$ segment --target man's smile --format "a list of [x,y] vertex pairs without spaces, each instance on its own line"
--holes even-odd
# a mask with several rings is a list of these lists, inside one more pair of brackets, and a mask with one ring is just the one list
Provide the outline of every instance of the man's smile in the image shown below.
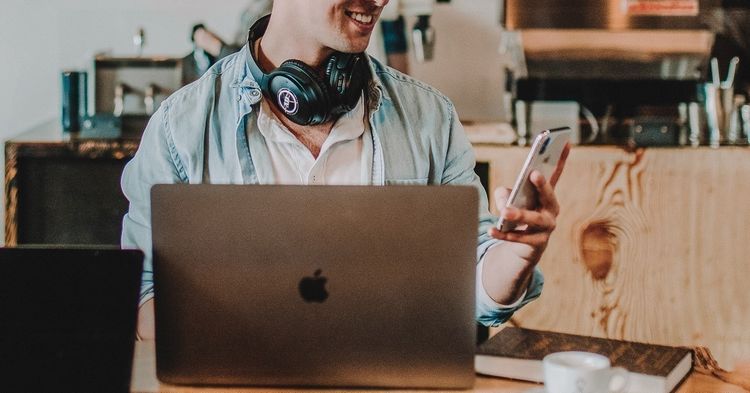
[[345,11],[345,14],[359,25],[363,27],[370,27],[374,26],[375,18],[373,14],[363,13],[351,11]]

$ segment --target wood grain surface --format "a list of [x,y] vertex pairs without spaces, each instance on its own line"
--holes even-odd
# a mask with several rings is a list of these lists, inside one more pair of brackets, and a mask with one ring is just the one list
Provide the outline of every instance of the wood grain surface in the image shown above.
[[[546,278],[543,296],[514,315],[512,322],[523,327],[668,345],[705,346],[711,350],[722,368],[732,370],[736,362],[750,358],[750,207],[750,148],[690,149],[668,148],[641,149],[631,152],[614,147],[579,147],[574,147],[557,189],[561,210],[556,231],[540,264]],[[490,163],[490,187],[512,185],[529,148],[476,145],[477,161]]]
[[674,54],[683,55],[689,54],[703,56],[709,52],[714,39],[712,34],[708,31],[702,30],[657,30],[639,29],[617,30],[567,29],[525,29],[521,32],[525,54],[534,58],[560,58],[560,53],[564,53],[566,58],[596,54],[598,59],[611,57],[620,58],[639,59],[643,61],[652,61],[657,60],[666,55]]

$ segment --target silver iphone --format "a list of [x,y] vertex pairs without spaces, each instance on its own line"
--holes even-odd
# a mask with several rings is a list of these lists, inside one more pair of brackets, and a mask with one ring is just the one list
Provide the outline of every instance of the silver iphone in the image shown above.
[[[538,193],[534,185],[529,178],[531,173],[535,170],[539,170],[548,182],[561,157],[563,151],[571,136],[571,129],[567,127],[545,130],[536,137],[522,169],[518,175],[510,195],[505,206],[532,210],[536,208]],[[507,232],[516,228],[514,223],[506,221],[501,217],[496,227],[503,232]]]

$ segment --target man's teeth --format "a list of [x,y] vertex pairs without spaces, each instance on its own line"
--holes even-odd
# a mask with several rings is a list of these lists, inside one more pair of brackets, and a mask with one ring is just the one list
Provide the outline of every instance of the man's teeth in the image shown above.
[[368,24],[372,22],[373,16],[371,15],[362,14],[358,13],[351,13],[351,17],[357,21],[361,23]]

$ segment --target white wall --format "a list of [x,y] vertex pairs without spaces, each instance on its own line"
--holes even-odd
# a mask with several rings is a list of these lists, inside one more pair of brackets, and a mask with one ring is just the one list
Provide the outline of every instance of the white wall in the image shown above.
[[[224,38],[231,39],[239,27],[239,13],[250,0],[223,0],[219,2],[190,0],[1,0],[0,5],[0,144],[36,125],[60,116],[60,71],[69,68],[87,68],[96,52],[107,51],[114,55],[133,55],[132,35],[142,26],[146,33],[145,54],[182,56],[192,50],[188,38],[191,25],[202,21]],[[426,64],[412,64],[413,74],[440,89],[452,98],[462,119],[481,120],[501,118],[502,62],[497,50],[501,33],[497,24],[499,0],[454,0],[449,4],[438,4],[432,21],[437,33],[436,59]],[[0,223],[4,223],[4,193],[0,212]],[[0,244],[4,238],[4,225],[0,225]],[[4,162],[4,149],[0,149],[0,162]]]
[[66,68],[84,68],[90,64],[93,54],[99,51],[109,51],[115,55],[131,55],[135,53],[131,37],[141,25],[146,31],[145,54],[184,55],[190,51],[189,34],[191,26],[201,20],[224,37],[232,38],[239,23],[239,12],[247,0],[222,0],[220,7],[209,1],[157,0],[131,0],[125,1],[99,0],[3,0],[0,6],[0,68],[0,138],[10,137],[31,126],[58,115],[60,89],[59,72]]

